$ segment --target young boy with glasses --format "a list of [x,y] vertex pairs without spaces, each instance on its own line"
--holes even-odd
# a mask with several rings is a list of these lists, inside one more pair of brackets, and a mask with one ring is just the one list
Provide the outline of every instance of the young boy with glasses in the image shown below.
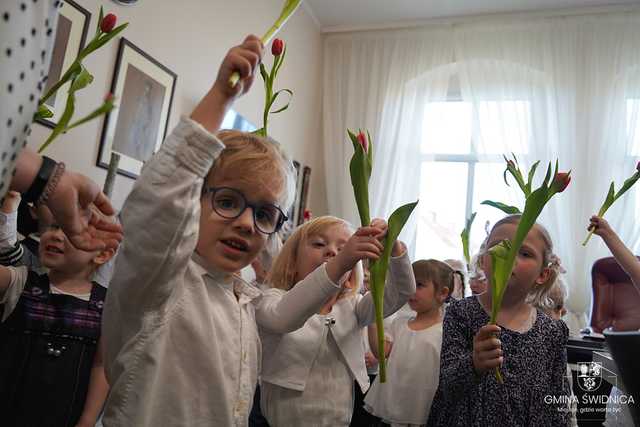
[[[266,304],[260,291],[241,279],[239,271],[250,263],[268,243],[274,242],[293,198],[294,180],[293,166],[277,144],[249,133],[230,131],[216,133],[228,108],[236,97],[246,92],[253,81],[263,48],[258,38],[250,35],[241,45],[231,49],[222,63],[216,81],[189,118],[183,118],[144,170],[124,206],[121,217],[127,238],[121,249],[105,307],[103,331],[106,342],[106,371],[111,388],[103,422],[105,426],[247,426],[257,380],[261,348],[255,319],[256,311],[270,321],[270,327],[286,332],[298,328],[330,297],[342,289],[335,283],[359,260],[366,257],[363,251],[345,251],[339,268],[319,268],[313,279],[282,296],[279,301]],[[368,253],[381,253],[374,237],[382,231],[374,226],[359,230],[359,239],[370,239]],[[240,72],[241,81],[233,88],[227,84],[232,71]]]

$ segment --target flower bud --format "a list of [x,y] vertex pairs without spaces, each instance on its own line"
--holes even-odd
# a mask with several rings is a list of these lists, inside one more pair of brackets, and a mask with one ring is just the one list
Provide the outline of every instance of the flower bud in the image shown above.
[[272,54],[275,56],[279,56],[282,54],[284,47],[284,43],[282,39],[277,38],[273,40],[272,45]]
[[357,136],[357,139],[366,154],[368,151],[368,140],[364,132],[360,131]]
[[562,192],[566,189],[569,184],[571,180],[569,173],[565,172],[561,172],[556,174],[553,180],[552,185],[556,188],[558,192]]
[[111,13],[110,13],[103,17],[101,24],[100,22],[100,28],[103,33],[109,33],[112,31],[116,24],[117,18],[115,14]]

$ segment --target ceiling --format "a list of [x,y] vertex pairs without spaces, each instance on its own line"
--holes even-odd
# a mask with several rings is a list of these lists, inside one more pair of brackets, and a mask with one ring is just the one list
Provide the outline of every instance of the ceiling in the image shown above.
[[640,0],[306,0],[307,8],[318,22],[323,31],[336,31],[357,29],[380,28],[395,26],[400,26],[404,23],[444,18],[503,13],[512,13],[584,7],[600,7],[614,5],[640,5]]

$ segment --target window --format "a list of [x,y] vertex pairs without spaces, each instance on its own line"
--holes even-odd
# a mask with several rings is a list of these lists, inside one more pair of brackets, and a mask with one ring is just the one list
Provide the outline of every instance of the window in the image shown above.
[[[446,101],[429,102],[425,108],[423,134],[421,145],[421,188],[415,257],[443,259],[450,258],[463,259],[460,234],[472,212],[477,212],[470,238],[470,250],[472,254],[476,253],[485,237],[485,223],[493,224],[505,214],[494,208],[480,205],[482,201],[489,199],[523,207],[524,199],[520,192],[511,189],[505,185],[503,179],[504,163],[503,154],[514,152],[521,160],[527,155],[531,136],[530,102],[523,100],[489,100],[477,102],[469,102],[451,98]],[[511,179],[510,185],[515,185]]]

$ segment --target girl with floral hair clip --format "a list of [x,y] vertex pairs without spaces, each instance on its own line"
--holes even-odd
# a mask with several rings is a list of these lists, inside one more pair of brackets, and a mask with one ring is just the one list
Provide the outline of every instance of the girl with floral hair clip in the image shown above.
[[[567,359],[565,347],[570,333],[564,322],[551,319],[536,308],[539,302],[545,301],[557,275],[553,258],[553,245],[549,234],[542,225],[536,223],[526,236],[516,258],[497,319],[497,324],[489,324],[492,300],[491,287],[486,293],[450,303],[444,318],[439,387],[432,405],[428,426],[541,426],[556,427],[569,425],[569,389],[565,378]],[[486,247],[489,249],[506,239],[513,240],[520,220],[520,215],[510,215],[497,222],[489,234]],[[481,263],[487,277],[492,277],[491,255],[484,253]],[[502,384],[497,381],[494,372],[499,366],[504,380]]]

